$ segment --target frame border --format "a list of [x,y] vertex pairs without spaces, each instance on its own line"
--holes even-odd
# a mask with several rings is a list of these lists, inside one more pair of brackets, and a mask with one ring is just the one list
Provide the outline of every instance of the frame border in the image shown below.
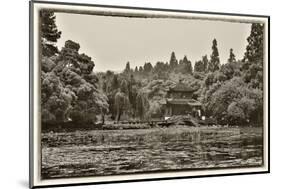
[[33,129],[34,125],[33,120],[33,100],[34,102],[33,93],[33,76],[34,72],[33,67],[34,62],[33,59],[34,52],[33,43],[34,36],[33,33],[33,17],[34,19],[33,10],[33,1],[29,1],[29,188],[34,188],[34,181],[33,174],[34,166],[33,168],[34,162],[33,156],[34,154],[34,150],[33,143],[34,145],[33,137],[34,133]]
[[[250,14],[228,13],[218,12],[200,11],[177,9],[151,8],[145,7],[141,7],[109,5],[82,3],[63,2],[51,1],[30,0],[29,3],[29,188],[33,189],[38,188],[61,187],[74,186],[97,185],[102,184],[125,183],[137,182],[154,181],[168,180],[183,179],[216,177],[229,176],[249,175],[262,174],[266,174],[270,173],[270,16],[257,14],[258,15]],[[58,5],[81,6],[85,6],[107,8],[116,8],[134,10],[146,10],[163,12],[167,11],[177,13],[189,13],[204,14],[232,16],[239,16],[250,17],[263,18],[267,19],[267,45],[268,43],[267,52],[267,70],[268,74],[267,76],[268,96],[267,100],[268,112],[268,134],[267,149],[268,155],[267,153],[268,161],[267,159],[268,170],[264,171],[245,172],[239,173],[226,173],[206,175],[185,176],[163,177],[158,178],[134,179],[127,180],[107,181],[87,182],[75,183],[63,184],[41,185],[34,185],[33,171],[34,167],[33,166],[34,162],[33,158],[34,152],[33,144],[34,144],[33,138],[34,134],[33,126],[34,128],[33,117],[33,105],[34,98],[33,93],[34,85],[33,87],[34,62],[33,58],[34,54],[34,47],[33,45],[34,39],[33,26],[34,28],[33,17],[34,19],[33,10],[33,4],[53,4]]]

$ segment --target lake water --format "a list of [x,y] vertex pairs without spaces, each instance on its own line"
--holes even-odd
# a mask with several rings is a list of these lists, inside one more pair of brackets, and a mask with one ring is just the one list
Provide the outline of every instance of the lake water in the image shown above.
[[263,163],[263,145],[262,128],[200,128],[174,127],[172,128],[162,128],[131,130],[104,130],[82,131],[58,133],[50,132],[42,134],[42,165],[41,170],[43,179],[56,178],[83,177],[89,176],[108,175],[160,171],[183,170],[189,170],[211,168],[240,167],[261,166]]

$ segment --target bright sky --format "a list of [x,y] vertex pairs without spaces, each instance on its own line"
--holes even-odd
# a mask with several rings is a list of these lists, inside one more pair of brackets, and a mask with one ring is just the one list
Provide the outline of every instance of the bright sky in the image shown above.
[[136,66],[143,66],[144,62],[150,62],[154,65],[158,61],[169,62],[171,52],[174,51],[178,60],[183,58],[184,54],[194,64],[195,61],[200,60],[202,56],[207,54],[209,59],[211,53],[212,41],[215,37],[217,39],[220,58],[221,63],[225,63],[229,56],[229,49],[233,48],[235,54],[237,59],[241,59],[243,57],[247,43],[246,37],[249,37],[251,24],[220,21],[183,19],[167,18],[134,18],[85,15],[65,13],[56,13],[56,23],[60,31],[62,31],[62,35],[58,42],[58,48],[64,46],[65,41],[70,39],[79,43],[81,47],[79,52],[84,53],[91,57],[95,63],[94,71],[105,71],[107,70],[120,71],[124,69],[127,61],[129,61],[132,69]]

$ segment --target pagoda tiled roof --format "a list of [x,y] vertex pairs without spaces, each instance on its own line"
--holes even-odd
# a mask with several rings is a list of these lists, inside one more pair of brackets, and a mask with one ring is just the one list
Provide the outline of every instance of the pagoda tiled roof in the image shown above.
[[201,106],[202,104],[200,102],[193,99],[167,99],[167,103],[166,101],[167,104],[180,105],[184,105],[197,106]]
[[168,91],[173,92],[193,92],[196,90],[183,83],[179,83],[174,87],[170,88],[170,90]]

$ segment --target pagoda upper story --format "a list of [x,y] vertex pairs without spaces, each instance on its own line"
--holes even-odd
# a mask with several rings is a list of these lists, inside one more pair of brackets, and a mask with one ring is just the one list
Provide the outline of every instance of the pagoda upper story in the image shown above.
[[175,87],[171,88],[167,91],[167,98],[178,99],[192,99],[192,96],[193,94],[196,90],[193,89],[184,84],[185,83],[179,82]]
[[167,96],[165,105],[166,109],[165,113],[165,117],[169,117],[175,115],[186,115],[191,114],[195,116],[200,116],[201,114],[201,106],[202,106],[200,102],[192,98],[193,94],[196,90],[193,89],[188,86],[182,82],[180,81],[175,87],[171,88],[167,91]]

